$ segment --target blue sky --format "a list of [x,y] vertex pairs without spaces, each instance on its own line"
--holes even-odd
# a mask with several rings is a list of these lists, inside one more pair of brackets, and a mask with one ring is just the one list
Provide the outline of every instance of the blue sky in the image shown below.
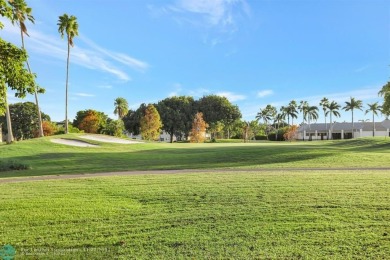
[[[351,96],[363,100],[364,104],[382,100],[376,93],[389,80],[390,50],[390,0],[269,0],[265,1],[233,0],[136,0],[94,1],[58,0],[26,0],[31,7],[36,21],[35,25],[28,24],[30,38],[26,39],[26,48],[29,53],[32,70],[38,74],[37,82],[46,89],[46,93],[39,96],[42,111],[50,115],[53,121],[64,120],[65,100],[66,41],[60,38],[57,25],[58,17],[65,13],[77,16],[80,36],[74,39],[75,47],[71,49],[71,59],[69,93],[69,118],[73,119],[77,111],[91,108],[105,113],[114,118],[114,100],[118,97],[126,97],[131,108],[136,109],[142,103],[153,103],[173,95],[190,95],[196,98],[211,94],[223,95],[239,107],[245,120],[253,120],[260,108],[270,104],[280,107],[293,99],[297,101],[305,100],[314,105],[324,96],[343,105]],[[0,33],[0,37],[20,45],[19,30],[6,22],[6,26]],[[355,120],[372,118],[364,113],[356,113]],[[350,120],[350,112],[342,112],[342,117],[336,121]],[[11,102],[20,102],[9,93]],[[324,120],[321,112],[319,122]],[[24,100],[33,100],[32,96]]]

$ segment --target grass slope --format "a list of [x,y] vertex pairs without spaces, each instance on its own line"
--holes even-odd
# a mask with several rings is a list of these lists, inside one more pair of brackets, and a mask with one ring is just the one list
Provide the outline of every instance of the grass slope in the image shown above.
[[[125,145],[87,141],[101,146],[88,148],[67,146],[50,142],[50,138],[42,138],[24,141],[11,145],[0,145],[0,161],[10,160],[14,163],[28,166],[29,170],[17,171],[6,171],[0,172],[0,177],[40,175],[75,173],[85,173],[132,170],[185,169],[252,168],[262,168],[321,167],[325,168],[340,167],[390,167],[390,139],[378,138],[368,138],[340,141],[295,142],[291,143],[286,142],[238,143],[221,143],[194,144],[184,143],[180,144],[152,143]],[[71,134],[59,137],[77,139],[79,135]]]
[[295,172],[229,173],[127,176],[4,184],[0,184],[0,244],[10,244],[17,249],[16,259],[32,258],[51,259],[110,259],[116,257],[125,259],[134,258],[142,259],[221,258],[244,259],[252,258],[303,259],[331,258],[340,259],[386,259],[390,254],[390,192],[390,176],[387,172],[360,171],[355,173],[339,172]]

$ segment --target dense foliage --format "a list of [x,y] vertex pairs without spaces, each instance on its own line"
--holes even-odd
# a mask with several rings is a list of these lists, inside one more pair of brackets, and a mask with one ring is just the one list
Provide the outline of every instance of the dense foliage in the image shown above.
[[160,132],[162,125],[160,118],[160,116],[156,108],[151,104],[149,104],[146,109],[144,115],[141,119],[140,123],[141,129],[141,134],[144,140],[158,140],[159,135],[160,137]]

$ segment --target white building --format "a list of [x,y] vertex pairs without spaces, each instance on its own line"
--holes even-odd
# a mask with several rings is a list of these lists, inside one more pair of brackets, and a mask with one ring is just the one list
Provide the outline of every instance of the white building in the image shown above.
[[354,125],[350,122],[336,122],[332,124],[328,123],[327,124],[323,123],[305,124],[301,125],[298,129],[298,140],[316,140],[339,139],[349,139],[353,138],[366,137],[379,136],[388,137],[390,132],[390,120],[385,120],[381,122],[375,122],[375,124],[372,122],[355,122]]

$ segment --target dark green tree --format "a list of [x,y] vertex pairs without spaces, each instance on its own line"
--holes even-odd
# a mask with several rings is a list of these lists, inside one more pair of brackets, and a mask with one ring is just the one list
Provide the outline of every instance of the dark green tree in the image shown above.
[[138,109],[136,111],[130,110],[128,112],[122,119],[124,123],[125,129],[128,133],[131,133],[135,135],[139,135],[141,133],[140,130],[140,122],[142,117],[144,116],[146,108],[147,107],[146,104],[142,103]]
[[382,112],[384,115],[389,116],[390,114],[390,81],[386,83],[379,92],[378,94],[384,98],[384,101],[382,105]]
[[173,143],[173,135],[179,135],[184,134],[186,138],[191,130],[193,118],[195,113],[194,100],[192,97],[184,96],[173,96],[165,99],[159,102],[156,107],[160,115],[161,120],[163,124],[162,129],[167,132],[170,136],[170,142]]

